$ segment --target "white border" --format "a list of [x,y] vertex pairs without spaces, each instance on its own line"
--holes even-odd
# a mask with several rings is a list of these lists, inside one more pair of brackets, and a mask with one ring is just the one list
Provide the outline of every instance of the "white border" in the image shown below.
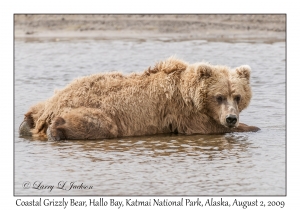
[[[299,46],[299,22],[300,18],[297,5],[286,1],[261,1],[256,0],[248,1],[224,1],[220,0],[202,1],[191,0],[177,1],[161,1],[156,0],[148,1],[118,1],[114,0],[106,1],[87,1],[77,2],[56,0],[50,1],[26,1],[16,0],[14,1],[4,1],[1,5],[1,46],[1,69],[0,73],[1,83],[1,94],[2,98],[1,109],[1,115],[0,126],[2,133],[1,160],[1,173],[2,183],[0,188],[1,192],[1,206],[16,207],[15,203],[17,199],[23,197],[13,197],[13,138],[14,134],[13,127],[13,14],[16,13],[286,13],[287,15],[287,76],[288,99],[292,97],[297,100],[288,100],[287,107],[287,122],[288,126],[287,133],[287,170],[287,197],[265,197],[257,198],[266,202],[269,200],[284,200],[286,204],[285,209],[296,209],[298,205],[299,168],[298,153],[299,140],[297,136],[297,130],[300,107],[297,99],[299,95],[299,69],[298,65],[299,55],[296,50]],[[247,200],[247,197],[239,197],[242,199]],[[30,200],[30,197],[26,197],[25,200]],[[256,197],[250,197],[251,201]],[[147,196],[142,198],[147,200]],[[233,198],[227,197],[228,200]]]

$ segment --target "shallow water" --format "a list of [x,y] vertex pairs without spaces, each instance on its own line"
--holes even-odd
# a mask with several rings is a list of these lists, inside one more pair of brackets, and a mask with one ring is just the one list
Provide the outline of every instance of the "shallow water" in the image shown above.
[[[15,40],[15,122],[14,167],[15,195],[212,195],[286,195],[286,134],[285,95],[286,91],[285,68],[285,43],[234,43],[194,41],[147,40]],[[75,78],[99,72],[120,71],[124,73],[141,72],[158,61],[174,55],[191,63],[205,60],[213,64],[220,64],[234,67],[245,64],[251,65],[252,71],[251,78],[253,97],[249,107],[240,114],[241,122],[262,128],[258,133],[237,133],[222,135],[165,135],[89,141],[69,141],[55,142],[18,137],[18,128],[30,106],[51,96],[55,89],[61,89]],[[91,189],[69,189],[71,181],[80,186],[81,183]],[[58,189],[57,185],[65,189]]]

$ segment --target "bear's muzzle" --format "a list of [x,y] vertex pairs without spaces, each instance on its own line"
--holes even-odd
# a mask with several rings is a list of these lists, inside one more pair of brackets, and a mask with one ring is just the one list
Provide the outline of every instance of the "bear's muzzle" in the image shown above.
[[227,126],[231,128],[234,127],[235,127],[235,126],[237,122],[237,116],[232,114],[230,114],[226,116],[226,120]]

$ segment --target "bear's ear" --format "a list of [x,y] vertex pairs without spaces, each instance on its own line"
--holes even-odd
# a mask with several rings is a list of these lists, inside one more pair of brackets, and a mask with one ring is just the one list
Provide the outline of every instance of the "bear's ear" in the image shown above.
[[200,78],[207,78],[211,76],[212,74],[212,69],[209,65],[205,64],[199,64],[197,67],[197,71]]
[[246,78],[248,81],[250,78],[251,69],[250,66],[246,65],[242,65],[242,66],[236,68],[236,72],[239,78]]

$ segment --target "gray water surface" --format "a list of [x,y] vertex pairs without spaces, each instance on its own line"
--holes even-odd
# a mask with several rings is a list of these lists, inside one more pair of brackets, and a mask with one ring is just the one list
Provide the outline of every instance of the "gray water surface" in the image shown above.
[[[286,91],[285,68],[285,43],[231,43],[196,41],[132,40],[67,40],[63,41],[43,40],[15,40],[15,130],[14,157],[15,195],[212,195],[286,195],[286,144],[285,95]],[[119,71],[124,73],[141,72],[158,61],[167,58],[172,55],[192,63],[202,61],[234,67],[247,64],[252,68],[251,78],[253,97],[249,107],[240,114],[240,121],[249,125],[255,125],[262,129],[256,133],[237,133],[222,135],[165,135],[84,141],[69,141],[55,142],[19,137],[18,128],[25,114],[31,105],[51,97],[55,89],[61,89],[74,79],[83,76],[100,72]],[[69,189],[71,181],[78,185],[83,184],[87,189]],[[56,188],[63,185],[65,190]]]

